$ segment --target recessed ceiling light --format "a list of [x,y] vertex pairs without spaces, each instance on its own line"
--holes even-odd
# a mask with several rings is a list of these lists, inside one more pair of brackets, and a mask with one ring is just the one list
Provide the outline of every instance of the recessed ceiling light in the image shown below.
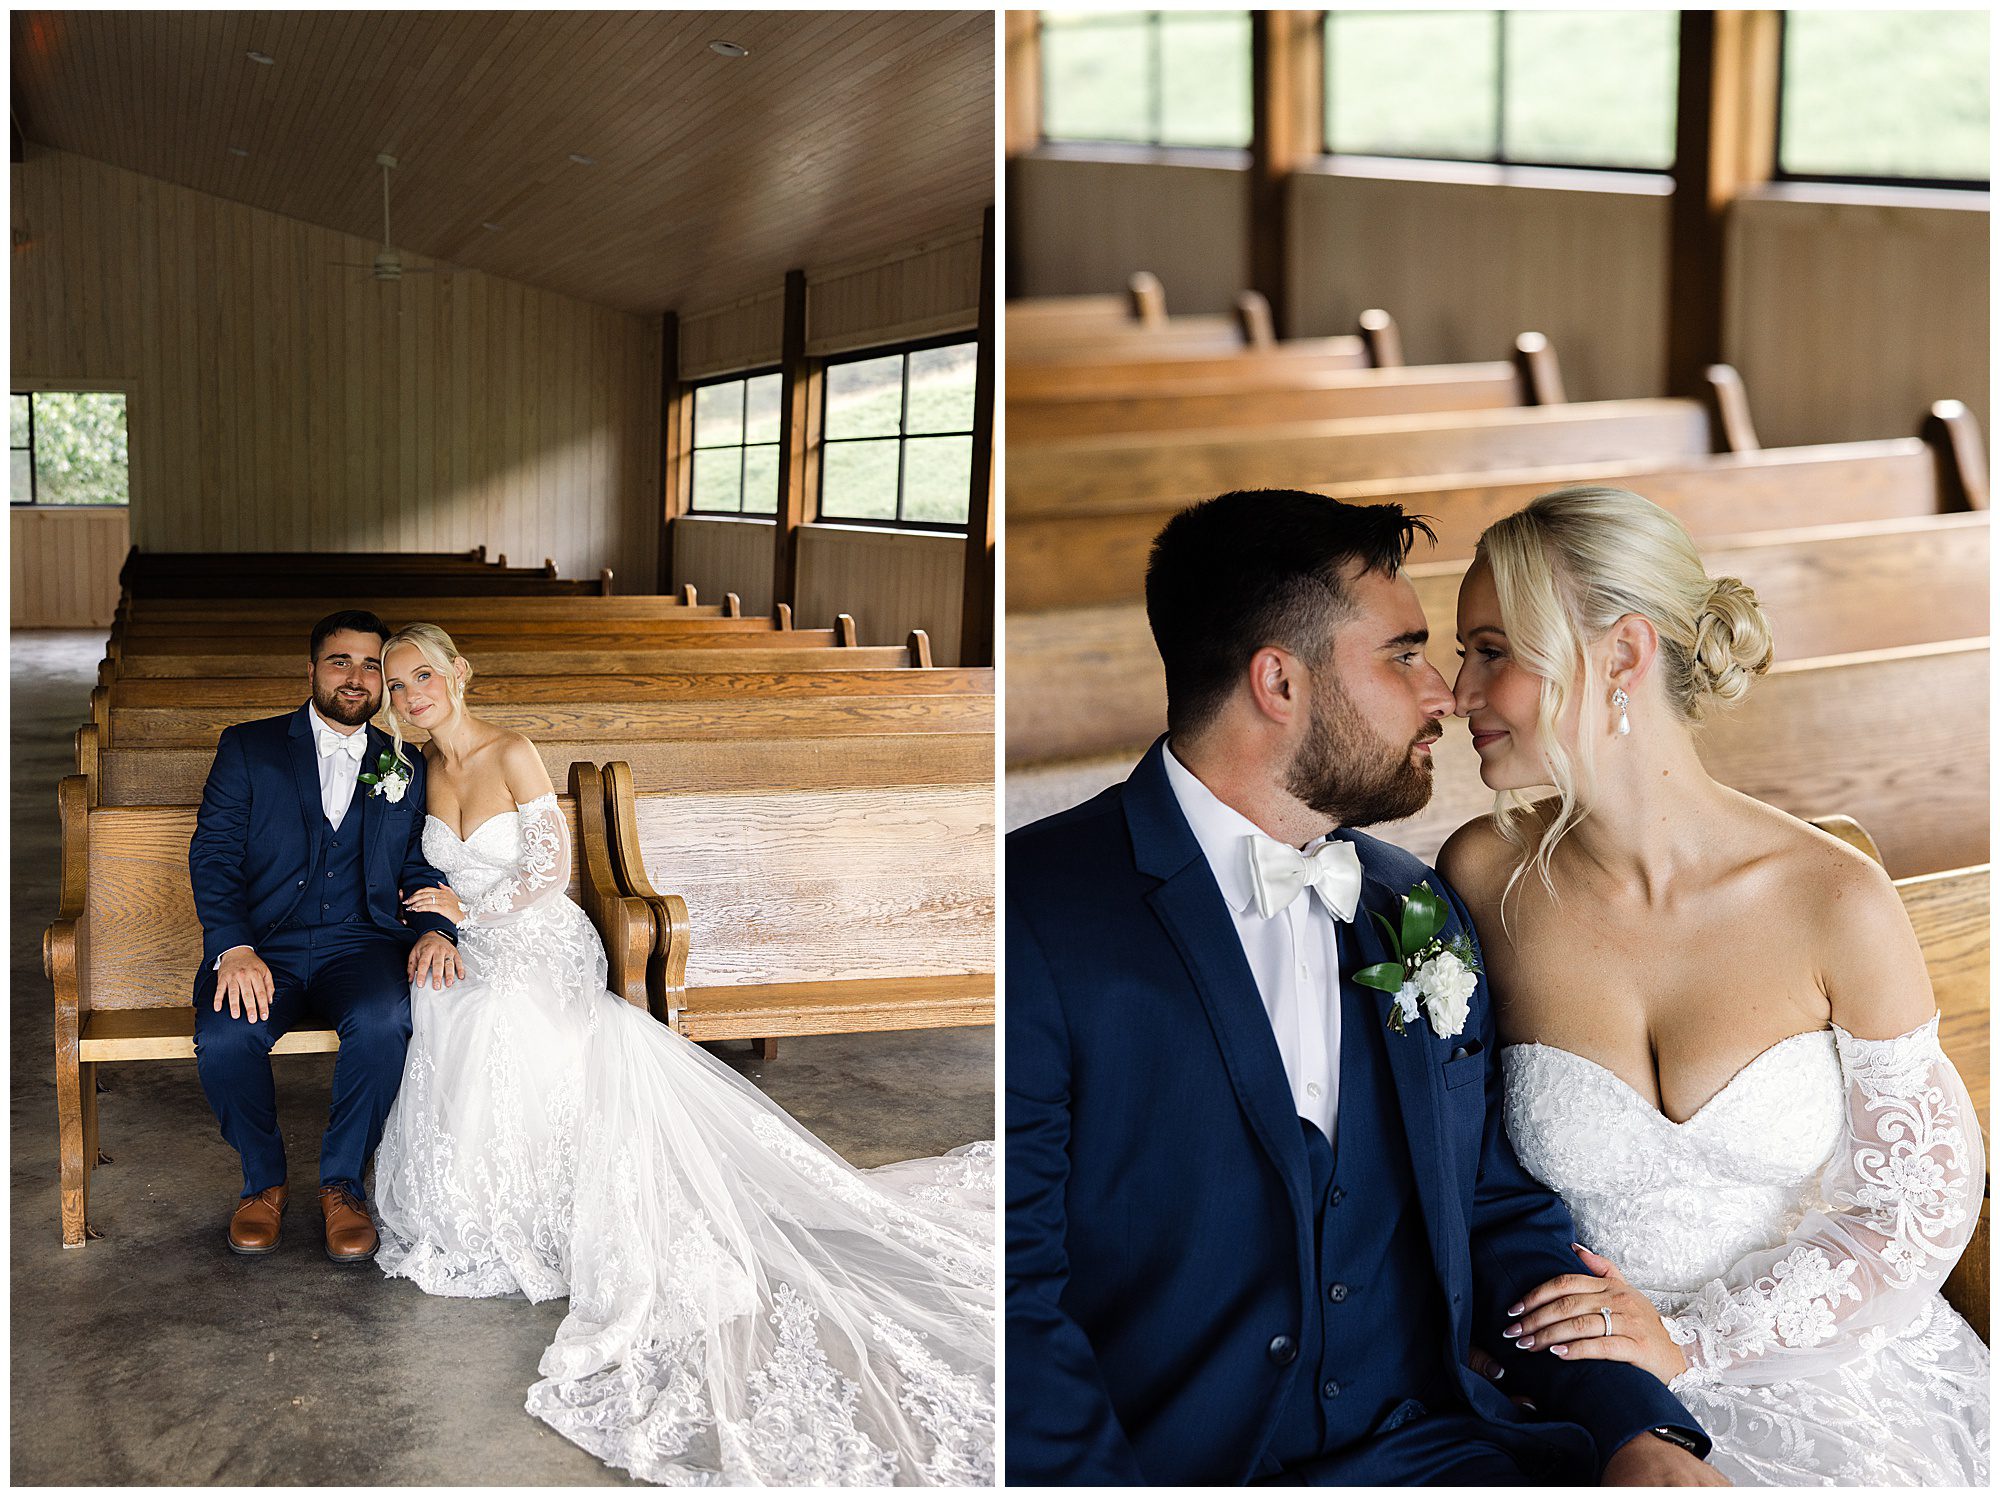
[[577,153],[571,153],[568,159],[575,164],[586,166],[592,166],[598,163],[595,158]]
[[749,49],[739,44],[725,40],[713,40],[708,44],[711,51],[720,56],[732,58],[742,58],[749,56]]
[[481,224],[483,230],[491,232],[499,232],[502,227],[500,224],[488,221]]
[[239,157],[248,157],[249,153],[247,149],[239,146],[232,145],[227,148],[230,154]]
[[257,50],[246,51],[246,57],[257,64],[269,66],[275,64],[275,58],[268,54]]

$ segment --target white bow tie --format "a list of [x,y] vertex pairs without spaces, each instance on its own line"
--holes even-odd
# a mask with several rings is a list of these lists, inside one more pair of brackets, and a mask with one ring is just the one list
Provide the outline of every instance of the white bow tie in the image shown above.
[[335,733],[320,729],[317,733],[319,757],[326,758],[338,754],[343,754],[358,763],[363,759],[365,732],[360,731],[345,735]]
[[1332,839],[1310,856],[1266,836],[1255,833],[1245,838],[1257,910],[1267,919],[1287,908],[1308,885],[1315,889],[1337,921],[1351,922],[1358,907],[1362,878],[1361,866],[1352,843]]

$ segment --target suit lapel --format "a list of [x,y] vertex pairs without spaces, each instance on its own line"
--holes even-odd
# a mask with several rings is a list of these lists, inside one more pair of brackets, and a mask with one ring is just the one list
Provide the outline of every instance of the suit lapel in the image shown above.
[[320,853],[320,841],[327,831],[318,771],[317,740],[309,705],[301,705],[288,732],[288,752],[309,845],[308,864],[316,862]]
[[1394,925],[1399,924],[1403,890],[1377,879],[1368,869],[1363,850],[1364,877],[1360,905],[1351,929],[1354,957],[1341,973],[1344,992],[1365,996],[1364,1010],[1374,1014],[1371,1036],[1343,1036],[1342,1043],[1373,1043],[1385,1047],[1435,1267],[1442,1282],[1449,1282],[1451,1265],[1467,1239],[1444,1137],[1444,1102],[1436,1035],[1422,1014],[1398,1036],[1386,1026],[1393,996],[1352,983],[1348,973],[1376,963],[1395,959],[1395,953],[1368,912],[1375,911]]
[[1202,1003],[1238,1103],[1281,1178],[1299,1221],[1311,1218],[1306,1199],[1309,1166],[1281,1054],[1226,903],[1168,781],[1162,761],[1165,739],[1158,740],[1124,787],[1124,803],[1138,870],[1164,881],[1146,897],[1186,967]]

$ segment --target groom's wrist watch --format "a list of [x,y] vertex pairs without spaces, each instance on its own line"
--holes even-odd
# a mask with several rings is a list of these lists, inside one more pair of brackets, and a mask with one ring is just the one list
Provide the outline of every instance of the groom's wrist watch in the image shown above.
[[1692,1454],[1699,1456],[1700,1452],[1698,1442],[1686,1432],[1677,1428],[1668,1426],[1652,1427],[1649,1433]]

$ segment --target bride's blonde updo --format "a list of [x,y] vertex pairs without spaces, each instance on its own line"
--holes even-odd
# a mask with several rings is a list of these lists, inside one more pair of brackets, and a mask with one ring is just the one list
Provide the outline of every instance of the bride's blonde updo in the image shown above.
[[[385,640],[381,655],[385,673],[390,652],[400,646],[412,646],[444,681],[454,715],[463,711],[465,695],[473,677],[472,663],[459,652],[448,633],[436,625],[420,622],[404,626]],[[405,723],[394,702],[393,694],[384,689],[384,703],[398,758],[403,757]]]
[[1714,709],[1738,702],[1773,661],[1770,627],[1753,591],[1736,577],[1711,578],[1686,530],[1670,513],[1635,493],[1610,487],[1577,486],[1544,495],[1485,530],[1476,552],[1490,567],[1511,652],[1541,682],[1537,730],[1560,800],[1531,856],[1518,814],[1533,798],[1503,791],[1495,813],[1501,832],[1525,854],[1514,880],[1532,863],[1553,893],[1548,864],[1558,840],[1582,818],[1581,798],[1591,784],[1593,733],[1579,731],[1573,751],[1562,743],[1557,728],[1574,698],[1595,688],[1585,678],[1586,649],[1625,615],[1647,618],[1659,636],[1658,668],[1664,699],[1685,724],[1698,724]]

